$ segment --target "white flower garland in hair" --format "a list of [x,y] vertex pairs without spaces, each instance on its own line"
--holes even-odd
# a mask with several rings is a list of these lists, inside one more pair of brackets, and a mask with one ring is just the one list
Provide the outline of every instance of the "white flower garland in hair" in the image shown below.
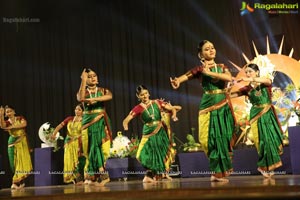
[[257,58],[256,56],[252,62],[253,63],[257,65],[258,65],[260,72],[260,77],[265,77],[271,79],[273,81],[275,74],[275,70],[274,72],[275,65],[271,63],[271,61],[266,57],[268,56],[258,55]]

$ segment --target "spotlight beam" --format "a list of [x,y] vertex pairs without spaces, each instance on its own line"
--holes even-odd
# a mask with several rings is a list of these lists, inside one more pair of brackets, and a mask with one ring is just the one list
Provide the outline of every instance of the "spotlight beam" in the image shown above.
[[186,1],[190,4],[191,9],[195,9],[193,10],[199,15],[201,19],[205,19],[203,20],[212,27],[212,29],[216,31],[220,37],[224,38],[225,41],[238,52],[242,51],[241,50],[231,39],[228,35],[224,34],[224,31],[219,28],[215,21],[214,21],[210,18],[208,13],[197,4],[196,1],[192,0],[188,0],[190,1]]

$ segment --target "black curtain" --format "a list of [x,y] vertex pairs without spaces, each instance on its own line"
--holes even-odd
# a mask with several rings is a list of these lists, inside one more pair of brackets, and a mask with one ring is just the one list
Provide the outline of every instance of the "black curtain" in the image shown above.
[[[113,94],[113,100],[107,103],[107,110],[112,122],[114,137],[117,131],[122,130],[122,121],[131,109],[138,103],[135,93],[135,87],[140,84],[144,84],[149,88],[152,98],[163,98],[174,104],[182,105],[183,109],[178,113],[179,121],[172,124],[173,131],[180,140],[185,141],[186,134],[191,132],[191,127],[198,128],[198,107],[201,96],[201,87],[198,81],[190,81],[184,84],[176,91],[171,88],[168,78],[183,74],[192,67],[199,64],[197,57],[197,48],[198,42],[204,39],[212,40],[217,50],[217,63],[224,63],[229,66],[233,74],[238,71],[230,64],[229,60],[240,66],[245,64],[242,52],[250,58],[254,57],[251,41],[267,37],[280,39],[283,34],[294,49],[294,57],[299,61],[300,45],[298,40],[299,32],[299,14],[280,15],[260,14],[264,11],[241,16],[240,11],[242,1],[196,0],[75,0],[50,1],[23,0],[1,1],[0,44],[0,105],[8,104],[14,107],[18,115],[23,115],[28,121],[27,130],[31,147],[38,148],[42,145],[37,133],[41,123],[50,122],[54,127],[61,122],[66,116],[73,115],[76,102],[76,93],[80,84],[80,75],[84,67],[93,68],[98,74],[101,86],[109,88]],[[8,136],[7,132],[0,131],[1,153],[4,161],[3,168],[8,168],[6,157],[7,140]],[[129,137],[140,134],[142,125],[138,119],[131,122],[129,132],[123,133]],[[19,19],[27,19],[32,21],[23,22]],[[196,130],[195,138],[199,138]]]

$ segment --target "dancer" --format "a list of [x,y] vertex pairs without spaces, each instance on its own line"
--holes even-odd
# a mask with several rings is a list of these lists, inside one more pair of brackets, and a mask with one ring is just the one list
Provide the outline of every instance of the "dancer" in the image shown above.
[[[172,110],[168,110],[163,108],[161,111],[161,115],[162,121],[166,127],[167,129],[168,136],[171,144],[172,144],[171,151],[171,155],[172,159],[170,165],[175,162],[175,158],[177,153],[175,148],[176,144],[174,140],[174,134],[171,127],[171,124]],[[177,114],[182,108],[181,106],[177,105],[173,105],[169,102],[165,102],[167,101],[164,102],[173,108],[175,108]],[[164,173],[166,174],[162,174],[162,178],[172,179],[169,175],[168,173]],[[164,101],[163,98],[162,101]]]
[[[172,131],[170,123],[172,114],[172,109],[171,111],[166,109],[162,109],[161,112],[162,120],[165,124],[167,127],[168,132],[167,130],[167,132],[170,139],[172,139]],[[170,106],[176,109],[176,112],[179,112],[182,108],[181,106],[177,105],[173,105],[169,102],[165,102],[162,98],[162,102],[163,101]]]
[[136,89],[136,95],[141,102],[132,109],[128,115],[123,121],[124,130],[128,130],[128,124],[134,117],[140,116],[144,124],[143,129],[142,138],[138,148],[136,158],[147,171],[142,183],[147,183],[156,182],[155,176],[158,175],[163,174],[168,172],[172,159],[171,151],[172,145],[170,142],[167,131],[167,128],[163,125],[161,115],[161,109],[166,109],[172,111],[172,118],[175,122],[178,120],[176,116],[176,109],[167,103],[162,101],[158,99],[152,100],[149,98],[150,96],[148,89],[143,85],[139,85]]
[[247,97],[252,105],[250,112],[250,120],[251,130],[253,135],[254,141],[253,141],[258,152],[259,158],[257,165],[258,165],[258,170],[264,177],[268,178],[274,175],[273,170],[283,165],[282,164],[280,156],[283,152],[283,133],[281,129],[280,123],[278,120],[274,106],[272,104],[271,96],[272,87],[271,87],[273,78],[271,73],[266,76],[260,75],[260,70],[258,65],[252,63],[247,65],[245,69],[246,76],[236,81],[245,81],[250,83],[246,86],[241,88],[237,91],[232,91],[231,97],[237,97],[243,95]]
[[67,135],[64,142],[64,172],[63,177],[65,183],[73,183],[78,185],[83,183],[84,177],[84,173],[86,164],[87,152],[87,147],[88,141],[87,130],[81,130],[82,125],[83,105],[79,103],[75,108],[75,116],[70,116],[66,118],[58,125],[56,127],[52,134],[52,139],[55,139],[58,132],[65,126],[67,126]]
[[[111,125],[109,117],[106,112],[104,102],[108,101],[112,99],[112,93],[107,88],[98,87],[98,76],[93,70],[89,69],[84,69],[81,75],[81,83],[80,88],[77,94],[77,100],[84,103],[84,109],[82,121],[82,130],[87,129],[88,133],[88,163],[86,179],[85,183],[90,184],[95,184],[101,186],[103,186],[110,181],[108,173],[105,169],[106,160],[109,156],[109,152],[111,144],[112,138]],[[100,184],[98,184],[98,178],[100,178]],[[97,174],[100,174],[100,177],[97,177]]]
[[209,160],[209,168],[212,173],[211,177],[211,181],[216,181],[229,182],[225,177],[231,174],[232,169],[231,154],[232,148],[231,141],[235,126],[235,121],[227,89],[227,85],[232,79],[231,74],[227,67],[222,64],[216,64],[215,62],[216,50],[211,42],[207,40],[204,40],[199,43],[198,50],[198,56],[202,64],[203,65],[194,68],[179,77],[173,78],[175,79],[170,78],[171,85],[174,89],[178,89],[182,83],[194,78],[197,78],[201,81],[204,92],[200,102],[198,119],[199,125],[199,140]]
[[[0,110],[0,124],[1,128],[8,132],[10,136],[8,140],[8,154],[10,166],[13,173],[11,189],[19,189],[25,187],[25,178],[29,176],[32,170],[32,165],[28,143],[25,128],[26,130],[27,124],[26,119],[22,116],[17,116],[14,109],[10,106],[5,106],[4,109],[1,105]],[[7,120],[3,119],[7,116]]]

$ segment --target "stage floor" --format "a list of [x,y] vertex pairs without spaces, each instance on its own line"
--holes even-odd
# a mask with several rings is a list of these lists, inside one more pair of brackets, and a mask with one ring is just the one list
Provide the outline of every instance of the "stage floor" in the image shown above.
[[111,200],[116,199],[120,200],[135,199],[218,199],[300,199],[300,175],[276,175],[271,179],[266,179],[261,176],[252,175],[248,176],[242,175],[244,176],[229,176],[229,183],[215,182],[211,182],[209,177],[195,178],[173,178],[173,181],[164,180],[154,184],[146,183],[142,184],[142,180],[131,180],[123,181],[113,180],[104,187],[100,187],[84,185],[79,186],[71,185],[46,186],[40,187],[27,187],[17,190],[12,190],[8,188],[4,188],[0,190],[0,199],[48,199],[58,199],[62,200],[66,199],[70,199],[74,200],[79,199],[83,199],[87,200],[92,199],[109,199]]

